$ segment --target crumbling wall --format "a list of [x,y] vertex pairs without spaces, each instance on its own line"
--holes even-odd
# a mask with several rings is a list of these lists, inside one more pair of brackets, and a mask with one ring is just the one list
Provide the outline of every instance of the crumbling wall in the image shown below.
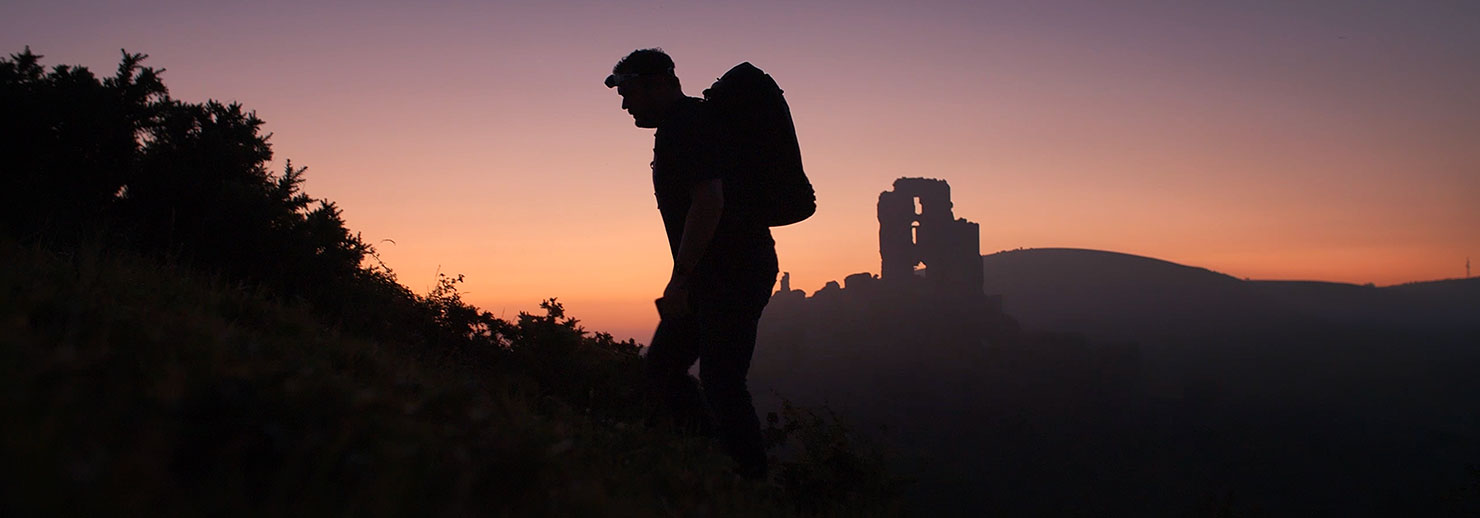
[[880,193],[878,208],[881,264],[881,279],[890,282],[908,282],[915,278],[915,266],[923,264],[926,268],[925,275],[928,283],[941,290],[981,293],[983,281],[982,265],[979,249],[979,224],[953,216],[949,185],[944,180],[921,178],[900,178],[893,183],[893,190]]

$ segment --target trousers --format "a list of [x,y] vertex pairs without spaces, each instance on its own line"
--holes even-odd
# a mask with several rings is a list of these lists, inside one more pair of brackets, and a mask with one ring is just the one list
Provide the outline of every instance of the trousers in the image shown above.
[[[726,452],[737,462],[741,475],[759,477],[766,473],[766,456],[759,423],[747,384],[747,377],[756,341],[757,326],[776,279],[776,270],[741,272],[697,282],[690,288],[690,312],[682,317],[663,318],[648,348],[645,360],[645,373],[650,391],[657,400],[660,414],[666,414],[691,431],[717,434]],[[687,372],[697,360],[701,388],[693,383]]]

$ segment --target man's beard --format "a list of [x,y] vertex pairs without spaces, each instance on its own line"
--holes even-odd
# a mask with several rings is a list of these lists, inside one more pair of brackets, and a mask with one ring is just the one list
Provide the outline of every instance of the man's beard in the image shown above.
[[634,115],[634,125],[640,128],[654,129],[658,126],[657,122],[654,118],[648,117],[642,117]]

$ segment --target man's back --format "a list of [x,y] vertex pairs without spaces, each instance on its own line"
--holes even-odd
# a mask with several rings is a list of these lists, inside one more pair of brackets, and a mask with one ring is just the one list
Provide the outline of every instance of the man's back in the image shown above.
[[[710,115],[701,99],[686,97],[675,111],[656,129],[653,165],[654,190],[669,241],[671,252],[676,258],[690,206],[690,189],[695,183],[717,178],[733,192],[733,187],[744,181],[743,172],[733,167],[735,154],[744,151],[734,149],[724,127]],[[777,269],[774,241],[766,225],[745,216],[733,199],[727,196],[727,204],[714,235],[696,270],[696,275]]]

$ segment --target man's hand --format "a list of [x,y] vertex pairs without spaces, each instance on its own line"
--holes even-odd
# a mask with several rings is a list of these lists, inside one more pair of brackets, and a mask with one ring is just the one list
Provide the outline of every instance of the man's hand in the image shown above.
[[663,295],[656,302],[660,317],[665,318],[686,316],[690,311],[688,296],[688,290],[686,278],[675,273],[665,288]]

